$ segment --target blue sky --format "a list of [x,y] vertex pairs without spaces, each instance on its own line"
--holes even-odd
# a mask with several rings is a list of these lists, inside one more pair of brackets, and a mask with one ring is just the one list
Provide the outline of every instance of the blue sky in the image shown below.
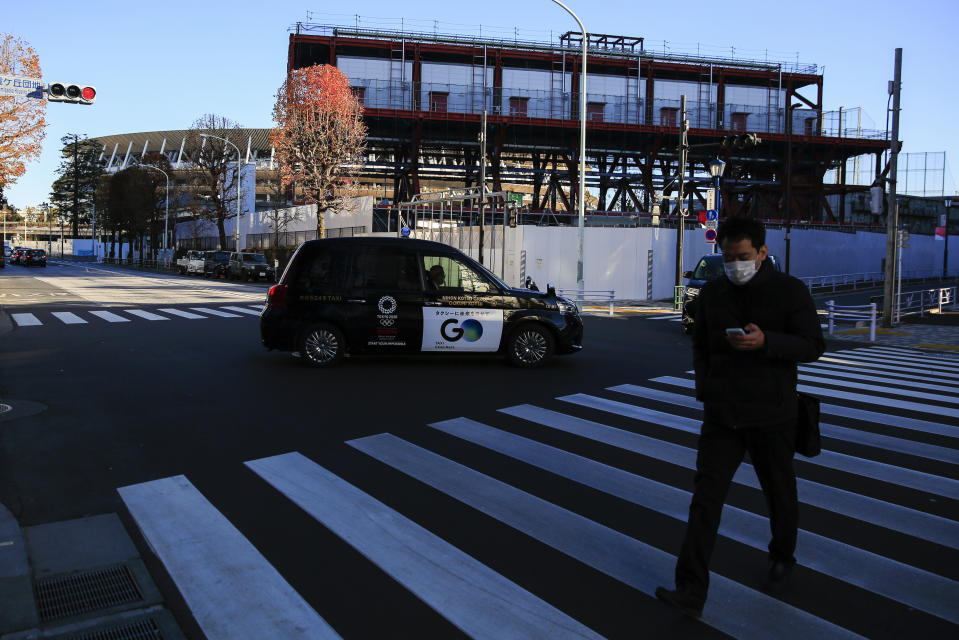
[[[186,128],[203,113],[222,114],[248,127],[270,127],[273,98],[285,72],[289,27],[311,13],[314,24],[354,22],[368,27],[398,25],[400,18],[422,30],[431,30],[435,20],[440,32],[479,33],[512,38],[515,28],[522,39],[543,39],[577,27],[570,16],[549,0],[487,0],[483,3],[359,0],[351,4],[279,0],[226,2],[169,0],[153,3],[106,0],[7,2],[2,30],[26,39],[38,52],[46,81],[78,82],[97,86],[98,96],[94,106],[51,104],[48,108],[48,128],[42,156],[6,193],[15,206],[35,205],[47,199],[59,160],[60,137],[73,132],[94,136],[142,131]],[[825,68],[824,99],[826,110],[862,106],[880,130],[885,127],[887,81],[892,78],[895,47],[904,48],[901,138],[906,152],[945,151],[954,175],[959,163],[956,108],[959,103],[959,83],[955,82],[959,4],[956,0],[844,2],[812,0],[800,3],[748,0],[664,2],[637,0],[568,0],[590,32],[644,37],[648,48],[701,49],[719,54],[735,46],[736,55],[815,63]]]

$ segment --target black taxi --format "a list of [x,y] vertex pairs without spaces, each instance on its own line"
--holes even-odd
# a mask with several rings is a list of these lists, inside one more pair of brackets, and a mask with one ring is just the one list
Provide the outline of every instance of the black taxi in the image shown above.
[[260,319],[262,344],[269,349],[298,352],[305,363],[322,368],[336,364],[345,354],[502,353],[516,366],[530,368],[544,364],[553,354],[574,353],[582,348],[583,323],[574,303],[556,295],[551,286],[545,293],[509,287],[476,261],[449,245],[417,239],[378,237],[351,237],[308,241],[298,248],[277,284],[270,289]]

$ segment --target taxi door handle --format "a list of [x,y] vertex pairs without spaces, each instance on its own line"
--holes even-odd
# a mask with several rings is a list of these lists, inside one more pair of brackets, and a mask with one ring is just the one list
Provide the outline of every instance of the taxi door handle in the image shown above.
[[353,298],[355,299],[347,299],[346,301],[350,303],[364,303],[367,301],[364,299],[357,299]]

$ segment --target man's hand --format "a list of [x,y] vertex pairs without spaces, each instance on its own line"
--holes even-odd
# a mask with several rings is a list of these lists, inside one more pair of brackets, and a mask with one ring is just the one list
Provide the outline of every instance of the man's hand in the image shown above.
[[738,350],[755,350],[760,349],[764,346],[765,340],[765,336],[762,330],[754,323],[750,323],[744,327],[745,335],[727,335],[727,339],[733,347]]

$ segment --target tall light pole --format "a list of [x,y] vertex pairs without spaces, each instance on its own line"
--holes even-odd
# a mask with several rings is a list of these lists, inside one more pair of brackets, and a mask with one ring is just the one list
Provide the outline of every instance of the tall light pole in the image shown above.
[[140,164],[139,167],[150,168],[159,171],[165,176],[166,180],[165,216],[164,234],[163,241],[163,249],[164,251],[168,249],[168,233],[169,211],[168,202],[169,204],[169,175],[163,170],[153,165],[145,164]]
[[[721,207],[720,180],[724,172],[726,163],[717,158],[706,164],[709,172],[714,181],[715,197],[715,202],[717,218],[721,215]],[[716,254],[716,243],[713,243],[712,252]]]
[[787,144],[785,178],[784,209],[786,222],[785,241],[785,273],[789,275],[790,271],[791,229],[792,208],[791,203],[792,161],[792,145],[793,113],[794,109],[800,107],[801,103],[787,105],[786,114],[786,128]]
[[577,273],[577,286],[579,293],[579,303],[581,307],[584,294],[584,277],[583,258],[585,211],[585,164],[587,73],[587,49],[588,35],[582,22],[575,13],[559,0],[552,0],[570,14],[579,25],[582,36],[582,65],[580,83],[580,118],[581,122],[580,131],[578,211],[578,250]]
[[948,278],[948,235],[949,213],[952,203],[952,198],[946,198],[944,202],[946,211],[944,215],[943,225],[944,229],[944,238],[945,242],[944,246],[943,269],[943,279]]
[[225,138],[208,134],[200,134],[200,138],[211,138],[218,139],[231,146],[237,151],[236,180],[236,208],[237,208],[235,224],[235,252],[239,253],[240,249],[239,242],[240,208],[241,195],[240,188],[240,170],[241,156],[239,148],[236,145]]

